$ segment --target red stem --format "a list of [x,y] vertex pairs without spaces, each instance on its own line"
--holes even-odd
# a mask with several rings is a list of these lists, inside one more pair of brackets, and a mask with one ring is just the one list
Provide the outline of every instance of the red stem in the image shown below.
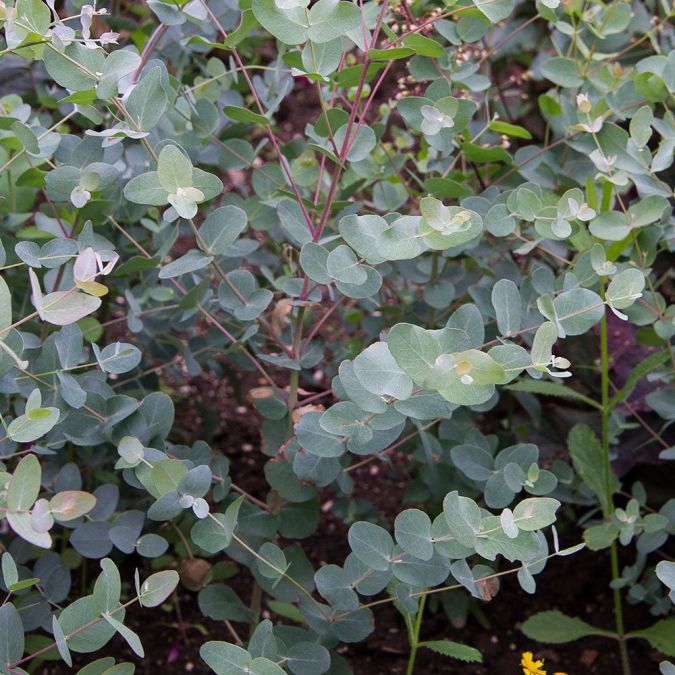
[[[281,151],[278,141],[269,123],[265,125],[266,132],[277,154],[281,166],[291,186],[308,226],[310,233],[314,235],[314,228],[312,219],[305,205],[287,162]],[[236,47],[232,47],[232,54],[246,81],[258,109],[261,115],[266,115],[263,108],[253,84]],[[202,5],[225,40],[229,36],[216,17],[207,5],[205,0],[200,0]]]
[[155,29],[145,46],[141,55],[141,60],[138,66],[133,73],[131,79],[132,83],[136,84],[143,68],[149,59],[152,52],[161,38],[167,30],[167,26],[163,24],[159,24]]

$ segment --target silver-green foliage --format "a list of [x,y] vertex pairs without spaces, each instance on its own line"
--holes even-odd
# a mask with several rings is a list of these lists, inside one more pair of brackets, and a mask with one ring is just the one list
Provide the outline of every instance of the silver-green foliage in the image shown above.
[[[193,560],[231,558],[246,567],[274,610],[299,624],[293,627],[259,621],[242,646],[214,639],[201,645],[200,656],[216,674],[317,675],[349,671],[335,647],[368,639],[376,619],[369,603],[394,602],[410,628],[429,590],[462,589],[477,601],[492,599],[506,564],[529,594],[548,559],[577,552],[584,544],[560,551],[554,524],[562,502],[599,510],[582,535],[590,550],[636,541],[637,559],[613,583],[660,615],[671,611],[673,564],[662,561],[651,576],[648,555],[665,545],[675,526],[674,501],[652,510],[642,484],[617,508],[620,485],[602,455],[630,423],[629,395],[645,376],[660,385],[646,397],[664,461],[675,458],[663,435],[675,418],[672,341],[675,319],[662,262],[675,243],[669,180],[675,146],[675,54],[666,3],[561,3],[556,0],[415,3],[402,29],[398,9],[374,0],[254,0],[241,6],[222,0],[146,3],[153,37],[139,29],[129,44],[101,26],[108,16],[103,8],[69,1],[61,11],[41,0],[0,3],[4,60],[33,69],[37,92],[0,96],[0,517],[7,522],[3,539],[0,672],[25,672],[25,633],[48,632],[62,660],[102,649],[117,632],[143,658],[141,639],[124,622],[127,608],[160,606],[178,585],[178,573],[166,568],[125,591],[115,561],[133,553],[170,567],[181,553]],[[249,370],[261,381],[246,394],[260,416],[268,494],[249,495],[231,480],[247,470],[211,446],[217,431],[211,423],[189,430],[185,445],[174,433],[174,400],[163,384],[209,372],[221,380]],[[572,360],[565,338],[606,333],[609,311],[655,349],[610,395],[576,385],[578,367],[593,367],[593,352]],[[505,419],[519,405],[534,426],[549,395],[587,406],[612,424],[601,441],[587,425],[573,426],[568,437],[570,461],[542,462],[540,449]],[[404,448],[415,469],[404,498],[421,508],[402,508],[391,524],[377,523],[354,495],[360,469]],[[205,616],[246,626],[256,616],[221,578],[184,576]],[[351,525],[344,546],[347,556],[317,569],[301,545],[321,525],[320,490],[330,492],[333,512]],[[551,611],[529,619],[523,630],[534,639],[560,642],[586,635],[613,634]],[[318,102],[288,138],[274,119],[300,110],[298,83]],[[538,100],[494,78],[520,54],[528,70],[510,81],[537,84]],[[101,560],[89,594],[71,593],[71,567]],[[480,659],[478,650],[446,640],[419,642],[421,646],[464,661]],[[672,621],[667,619],[634,633],[667,654]],[[81,673],[133,673],[133,665],[102,657]],[[382,95],[399,66],[406,72],[395,98]],[[255,55],[262,39],[278,54],[263,65]]]

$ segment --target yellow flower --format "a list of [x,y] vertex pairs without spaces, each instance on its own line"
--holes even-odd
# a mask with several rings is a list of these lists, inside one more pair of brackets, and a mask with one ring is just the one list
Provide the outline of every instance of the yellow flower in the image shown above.
[[[547,672],[543,669],[544,663],[543,659],[541,660],[534,660],[533,653],[531,652],[523,652],[521,660],[521,665],[523,668],[523,675],[547,675]],[[560,672],[556,672],[552,675],[567,675],[566,673]]]
[[547,675],[545,670],[543,670],[544,660],[534,660],[532,652],[525,652],[522,654],[521,665],[523,668],[523,675]]

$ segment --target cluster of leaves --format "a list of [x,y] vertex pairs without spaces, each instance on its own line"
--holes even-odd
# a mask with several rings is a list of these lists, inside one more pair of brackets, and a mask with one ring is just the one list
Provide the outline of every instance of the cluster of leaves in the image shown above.
[[[528,619],[523,629],[533,640],[566,642],[586,635],[643,639],[673,657],[673,564],[651,558],[675,534],[675,500],[655,505],[640,482],[626,491],[612,471],[612,454],[636,422],[648,433],[664,461],[675,459],[666,435],[675,417],[675,311],[666,259],[675,247],[670,183],[675,148],[675,41],[668,2],[471,0],[390,4],[347,0],[150,0],[135,16],[111,16],[106,8],[71,0],[0,3],[7,66],[36,86],[0,94],[0,515],[7,527],[2,535],[2,588],[8,593],[0,609],[0,673],[19,673],[30,659],[62,658],[99,651],[118,632],[140,658],[141,639],[124,623],[126,608],[159,606],[175,590],[180,576],[172,568],[149,575],[122,602],[123,555],[150,559],[153,569],[177,567],[204,615],[226,623],[237,642],[207,641],[199,652],[207,665],[220,675],[350,673],[336,647],[365,640],[374,628],[376,605],[391,601],[404,617],[411,648],[410,673],[419,646],[462,660],[481,660],[475,648],[446,640],[420,641],[420,627],[428,593],[450,592],[445,608],[455,621],[465,620],[469,602],[487,602],[497,594],[501,575],[513,572],[526,594],[536,592],[536,578],[552,557],[611,548],[617,631],[600,630],[580,620],[549,611]],[[203,373],[248,382],[258,380],[246,394],[259,415],[268,491],[255,497],[233,481],[246,470],[217,449],[212,428],[174,429],[174,397],[168,384]],[[392,529],[377,524],[371,505],[353,497],[360,467],[381,461],[385,467],[395,451],[404,450],[413,475]],[[529,440],[528,427],[539,427],[550,395],[588,409],[599,418],[600,434],[585,424],[573,426],[567,440],[569,460],[553,459]],[[320,490],[335,515],[349,526],[344,559],[316,568],[302,547],[302,540],[321,530]],[[610,381],[608,319],[625,322],[652,352],[623,381]],[[651,628],[624,627],[621,597],[646,604],[660,618]],[[248,570],[255,583],[254,602],[249,608],[226,582],[234,568],[227,558]],[[554,526],[561,503],[575,505],[586,526],[563,522],[567,538],[583,542],[561,549]],[[72,572],[99,559],[101,571],[92,585],[71,591]],[[134,664],[98,658],[80,672],[133,673]],[[641,379],[652,383],[643,407],[654,418],[647,423],[630,398]],[[586,345],[586,360],[573,364],[565,354],[568,337]],[[635,543],[635,563],[619,569],[616,548]],[[286,622],[259,621],[261,594],[273,614]],[[579,383],[579,369],[600,372],[595,382]],[[232,623],[251,627],[243,640]],[[281,132],[289,117],[294,135]]]

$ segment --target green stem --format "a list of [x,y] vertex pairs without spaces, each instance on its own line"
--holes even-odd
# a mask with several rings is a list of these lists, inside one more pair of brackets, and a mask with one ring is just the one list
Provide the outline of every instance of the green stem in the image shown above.
[[[290,435],[293,427],[293,412],[298,402],[299,370],[291,370],[290,374],[288,404],[288,429]],[[301,357],[301,352],[302,334],[305,311],[305,307],[301,305],[294,322],[292,348],[291,355],[299,361]]]
[[290,373],[288,406],[288,414],[289,434],[292,430],[293,420],[293,413],[298,401],[299,371],[295,370],[291,370]]
[[[438,267],[439,255],[437,251],[432,254],[431,264],[431,268],[429,284],[432,285],[435,283],[438,275]],[[434,329],[435,308],[429,304],[426,323],[427,323],[427,328]]]
[[250,603],[251,615],[251,620],[249,626],[250,633],[252,634],[259,622],[260,618],[262,599],[262,589],[257,582],[254,582]]
[[[607,316],[605,311],[601,321],[601,385],[602,407],[602,446],[607,509],[610,513],[605,513],[605,518],[609,518],[613,509],[612,469],[611,464],[609,436],[609,423],[611,412],[609,392],[609,362]],[[616,631],[619,638],[620,655],[623,675],[631,675],[631,667],[626,643],[621,594],[620,588],[613,588],[613,599]],[[620,577],[617,542],[613,542],[610,548],[610,558],[612,581],[617,581]],[[601,294],[604,299],[604,283],[601,287]]]
[[419,644],[419,637],[426,600],[426,596],[422,596],[419,602],[419,606],[414,627],[410,635],[410,642],[411,648],[406,671],[406,675],[413,675],[417,651]]

